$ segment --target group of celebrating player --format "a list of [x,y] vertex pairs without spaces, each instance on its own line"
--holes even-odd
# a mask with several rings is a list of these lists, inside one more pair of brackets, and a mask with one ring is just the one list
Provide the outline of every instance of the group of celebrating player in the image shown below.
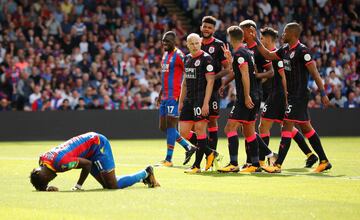
[[[271,173],[279,173],[290,146],[293,138],[307,158],[305,167],[311,168],[319,159],[319,164],[313,172],[322,172],[332,167],[326,156],[318,135],[311,125],[307,107],[308,99],[307,81],[310,73],[318,86],[324,106],[328,105],[329,101],[324,91],[324,86],[314,62],[307,47],[299,42],[301,27],[296,23],[290,23],[285,26],[282,38],[284,45],[278,49],[274,48],[278,32],[270,27],[261,28],[261,41],[257,38],[256,23],[251,20],[245,20],[237,26],[232,26],[227,29],[228,38],[233,51],[221,41],[213,37],[215,31],[216,19],[208,15],[202,19],[201,29],[202,39],[198,34],[192,33],[187,38],[187,46],[190,53],[186,56],[175,46],[176,34],[171,31],[165,33],[162,42],[165,53],[161,61],[162,71],[162,90],[158,100],[160,107],[160,129],[167,135],[167,156],[159,165],[173,167],[172,156],[176,141],[186,149],[184,165],[188,163],[193,154],[196,153],[195,162],[185,173],[201,173],[200,165],[205,153],[206,156],[205,172],[212,167],[220,172],[244,172],[249,173],[265,171]],[[58,175],[56,173],[78,168],[82,169],[80,176],[73,190],[80,190],[89,173],[106,189],[121,189],[142,181],[151,188],[161,186],[155,178],[153,167],[149,166],[135,174],[116,177],[115,172],[115,165],[110,144],[106,137],[93,131],[72,138],[40,156],[39,167],[31,172],[30,181],[38,191],[58,191],[57,187],[47,185]],[[228,84],[235,79],[236,101],[232,108],[224,130],[227,136],[230,161],[228,165],[220,168],[217,163],[221,156],[217,153],[219,107],[220,95]],[[270,132],[273,122],[281,123],[282,127],[278,155],[269,149]],[[239,129],[245,138],[246,162],[240,170],[238,161]],[[259,134],[256,133],[255,122],[260,109],[261,100],[265,102],[260,119]],[[263,100],[263,87],[268,87],[266,100]],[[305,135],[317,156],[310,149],[304,140]],[[294,126],[300,127],[302,135]],[[179,121],[180,133],[176,130]],[[270,164],[264,163],[267,157]]]
[[[174,32],[170,31],[164,34],[162,41],[165,52],[162,59],[162,90],[158,100],[160,107],[160,129],[166,133],[167,139],[167,154],[165,160],[161,161],[159,165],[172,166],[172,156],[175,142],[181,144],[186,150],[184,164],[188,163],[192,155],[196,152],[195,162],[185,173],[196,173],[201,172],[200,164],[205,153],[206,157],[205,172],[213,165],[218,172],[244,172],[249,173],[265,171],[271,173],[279,173],[284,160],[290,147],[291,139],[294,139],[307,158],[305,167],[311,168],[319,159],[319,164],[313,172],[322,172],[332,167],[326,156],[318,135],[311,125],[307,105],[309,96],[307,86],[310,73],[319,88],[323,104],[327,106],[329,101],[324,91],[324,86],[308,48],[299,41],[301,30],[300,24],[290,23],[285,26],[282,38],[284,44],[280,49],[275,48],[278,32],[269,26],[260,30],[262,41],[258,40],[256,23],[251,20],[245,20],[237,26],[232,26],[227,29],[227,33],[232,52],[228,46],[213,36],[215,31],[216,19],[210,16],[205,16],[200,27],[202,38],[197,34],[193,33],[187,36],[187,46],[190,52],[186,56],[175,46],[176,36]],[[217,163],[220,157],[217,151],[219,106],[220,96],[223,92],[225,87],[235,79],[236,101],[231,110],[224,131],[228,139],[228,143],[230,162],[227,166],[219,168]],[[281,123],[281,141],[279,147],[278,154],[272,152],[269,148],[270,132],[273,122]],[[239,143],[238,130],[245,136],[246,162],[240,169],[238,161],[238,153]],[[256,133],[255,122],[263,100],[264,102],[260,119],[259,134]],[[305,135],[317,156],[312,151],[305,142]],[[180,134],[176,129],[179,117]],[[301,130],[302,134],[296,129],[295,124]],[[264,163],[267,157],[270,164]],[[264,91],[267,96],[263,99]],[[191,143],[190,145],[183,137]]]

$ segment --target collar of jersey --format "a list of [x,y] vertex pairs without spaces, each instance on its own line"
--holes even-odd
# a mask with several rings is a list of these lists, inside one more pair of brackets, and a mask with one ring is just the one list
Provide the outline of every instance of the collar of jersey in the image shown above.
[[300,43],[299,39],[295,44],[291,46],[289,45],[290,46],[290,50],[291,50],[297,47]]
[[45,161],[41,161],[40,165],[46,166],[46,167],[55,172],[57,171],[55,169],[49,162]]
[[238,50],[243,47],[244,47],[244,44],[242,43],[240,44],[239,45],[237,48],[234,48],[234,52]]
[[200,53],[195,56],[194,57],[191,53],[191,57],[193,58],[196,58],[200,56],[205,52],[201,50],[200,49]]
[[215,39],[214,37],[210,37],[212,38],[207,42],[206,43],[202,41],[203,46],[204,45],[207,45],[213,42]]
[[258,44],[255,42],[253,42],[253,44],[246,46],[250,49],[256,46]]

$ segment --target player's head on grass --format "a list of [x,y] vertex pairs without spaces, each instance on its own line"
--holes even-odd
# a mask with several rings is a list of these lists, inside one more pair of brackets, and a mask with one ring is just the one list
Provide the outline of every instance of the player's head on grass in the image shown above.
[[200,28],[201,33],[203,38],[207,39],[212,37],[215,31],[216,22],[216,18],[215,18],[212,16],[204,16],[202,20],[202,24]]
[[174,50],[176,41],[176,33],[172,31],[169,31],[167,32],[163,35],[162,42],[163,47],[165,51],[170,51]]
[[196,55],[201,49],[201,39],[199,35],[195,33],[192,33],[187,36],[187,46],[189,50],[192,55]]
[[270,45],[274,45],[278,36],[278,31],[270,27],[266,27],[261,29],[260,28],[261,35],[260,39],[266,48],[269,48]]
[[227,30],[227,34],[229,35],[230,41],[231,46],[235,49],[238,45],[242,43],[244,39],[244,33],[242,29],[238,26],[230,26]]
[[302,31],[301,25],[295,22],[290,22],[292,23],[288,23],[284,28],[283,34],[282,35],[282,39],[284,43],[287,43],[292,44],[296,42],[299,38]]
[[57,176],[56,173],[51,170],[45,166],[40,166],[40,167],[33,169],[30,174],[30,181],[37,191],[46,191],[47,187],[48,187],[48,183],[52,180]]
[[[239,27],[243,30],[244,34],[244,39],[248,44],[254,42],[254,40],[252,36],[256,34],[257,25],[256,24],[253,20],[243,20],[239,25]],[[253,35],[250,34],[254,33],[253,34]]]

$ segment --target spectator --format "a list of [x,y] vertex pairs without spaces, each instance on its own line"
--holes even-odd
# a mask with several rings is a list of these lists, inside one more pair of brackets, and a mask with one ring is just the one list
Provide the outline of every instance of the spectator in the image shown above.
[[347,100],[348,99],[344,96],[342,96],[341,91],[340,89],[336,89],[334,93],[335,95],[330,101],[331,106],[337,108],[344,108],[344,105]]
[[356,96],[355,98],[355,94],[354,92],[350,92],[348,95],[348,99],[347,100],[344,104],[344,108],[355,108],[359,107],[359,105],[355,100]]

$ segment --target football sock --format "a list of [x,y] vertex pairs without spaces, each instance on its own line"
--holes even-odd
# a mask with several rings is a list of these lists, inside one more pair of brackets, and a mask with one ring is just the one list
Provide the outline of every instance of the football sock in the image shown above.
[[271,154],[272,152],[268,147],[261,137],[256,132],[256,137],[259,147],[259,160],[265,160],[265,156]]
[[236,131],[232,131],[232,132],[227,133],[228,142],[228,146],[230,159],[230,164],[235,165],[233,166],[238,166],[238,154],[239,142],[238,135]]
[[186,151],[189,151],[191,146],[190,145],[184,138],[180,136],[179,132],[176,130],[176,142],[180,144]]
[[164,160],[171,162],[173,154],[174,147],[176,139],[176,132],[177,132],[175,128],[167,128],[167,150],[166,159]]
[[208,128],[209,133],[208,144],[209,142],[209,147],[214,150],[218,149],[217,148],[218,136],[218,127],[211,127],[213,128]]
[[301,150],[305,155],[310,155],[312,152],[308,145],[307,146],[304,136],[297,130],[299,129],[293,128],[292,135],[292,137],[297,144]]
[[190,131],[189,136],[188,134],[187,140],[191,142],[190,143],[194,145],[195,146],[197,146],[197,137],[196,133],[195,133],[192,131]]
[[265,134],[260,134],[260,136],[266,145],[269,146],[270,137],[270,133],[263,133]]
[[278,158],[275,163],[281,165],[282,165],[283,162],[286,156],[291,144],[292,132],[288,131],[282,131],[281,136],[281,141],[279,147]]
[[251,161],[253,166],[259,167],[260,166],[259,161],[259,145],[257,140],[257,136],[255,132],[252,136],[246,137],[246,140],[249,146],[249,150]]
[[206,145],[207,145],[207,140],[206,135],[201,135],[203,136],[198,136],[197,142],[198,144],[198,150],[196,151],[196,155],[194,165],[192,165],[200,169],[200,166],[203,156],[206,151],[206,148],[210,150]]
[[314,150],[317,154],[318,155],[321,162],[323,161],[327,161],[328,160],[324,151],[319,137],[315,130],[313,128],[313,130],[305,134],[306,138],[308,138],[309,141]]
[[135,184],[136,183],[141,181],[147,177],[147,172],[144,170],[142,170],[138,172],[133,174],[120,176],[115,177],[117,178],[117,184],[119,189],[122,189],[130,186]]

